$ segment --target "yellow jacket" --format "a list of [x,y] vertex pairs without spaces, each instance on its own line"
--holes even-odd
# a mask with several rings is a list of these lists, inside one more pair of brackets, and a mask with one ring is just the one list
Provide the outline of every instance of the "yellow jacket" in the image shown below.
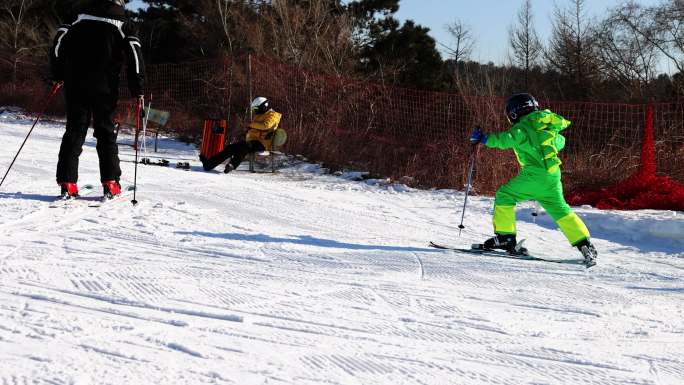
[[249,129],[246,136],[246,141],[258,140],[267,150],[271,149],[272,140],[273,134],[278,127],[282,117],[282,114],[272,110],[270,110],[262,114],[255,116],[249,125]]

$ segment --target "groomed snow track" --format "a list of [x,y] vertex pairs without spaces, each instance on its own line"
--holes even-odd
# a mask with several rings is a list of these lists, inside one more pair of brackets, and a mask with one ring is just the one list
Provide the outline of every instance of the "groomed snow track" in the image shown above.
[[[0,384],[298,384],[671,384],[684,384],[684,244],[676,232],[684,219],[682,214],[663,212],[615,213],[583,208],[578,211],[595,231],[595,242],[600,252],[599,265],[587,271],[583,266],[479,257],[428,248],[428,240],[467,245],[489,236],[491,199],[475,197],[466,217],[468,227],[461,238],[456,237],[462,194],[452,191],[418,191],[399,186],[357,182],[322,174],[317,166],[298,162],[276,174],[202,172],[196,161],[190,172],[174,169],[175,159],[195,159],[195,148],[165,139],[163,154],[173,167],[140,166],[138,207],[123,198],[96,209],[80,203],[66,209],[48,207],[55,194],[54,171],[62,123],[39,124],[0,193]],[[545,216],[535,225],[524,207],[519,214],[521,232],[531,250],[548,257],[575,259],[579,257]],[[0,171],[9,163],[31,123],[11,115],[0,115]],[[89,138],[81,158],[81,183],[99,183],[93,138]],[[130,148],[122,145],[124,184],[132,182],[133,166]],[[632,231],[639,228],[657,229],[645,235]]]

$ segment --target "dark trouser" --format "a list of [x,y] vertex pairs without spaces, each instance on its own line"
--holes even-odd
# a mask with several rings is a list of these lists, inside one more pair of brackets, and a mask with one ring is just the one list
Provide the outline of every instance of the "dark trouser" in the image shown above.
[[241,141],[228,145],[220,152],[210,158],[206,159],[203,163],[204,170],[208,171],[213,169],[230,158],[230,164],[236,169],[244,159],[248,153],[265,151],[265,148],[260,142],[255,140],[256,141]]
[[58,183],[65,182],[77,183],[78,177],[78,171],[79,159],[90,122],[92,117],[94,132],[94,136],[97,140],[96,150],[99,158],[100,178],[102,182],[113,180],[119,181],[121,173],[118,154],[118,148],[116,142],[116,134],[113,119],[117,103],[117,96],[107,95],[81,95],[67,91],[66,95],[67,115],[66,131],[63,137],[60,149],[56,175]]

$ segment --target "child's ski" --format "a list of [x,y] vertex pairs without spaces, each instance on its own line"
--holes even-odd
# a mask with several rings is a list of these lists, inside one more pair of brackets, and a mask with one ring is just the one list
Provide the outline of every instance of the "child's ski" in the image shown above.
[[503,258],[520,260],[537,261],[564,264],[570,264],[585,265],[584,260],[580,260],[576,259],[572,260],[563,260],[538,257],[528,254],[512,254],[504,251],[492,250],[488,250],[481,248],[461,248],[437,244],[433,242],[430,242],[429,246],[434,248],[453,251],[485,256]]

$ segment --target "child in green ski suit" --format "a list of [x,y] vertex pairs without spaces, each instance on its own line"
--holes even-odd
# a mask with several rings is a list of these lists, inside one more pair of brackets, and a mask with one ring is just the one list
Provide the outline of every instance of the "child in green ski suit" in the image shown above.
[[559,133],[570,126],[571,122],[548,110],[540,110],[537,102],[530,94],[515,94],[506,103],[506,116],[513,125],[507,132],[485,134],[476,128],[470,139],[473,144],[481,143],[490,148],[505,149],[513,149],[521,167],[520,173],[500,188],[496,194],[493,221],[496,237],[487,240],[482,247],[486,249],[504,249],[511,253],[526,253],[526,250],[517,247],[515,208],[517,203],[532,200],[537,201],[553,219],[571,244],[582,252],[587,266],[594,266],[597,253],[590,241],[590,234],[585,224],[571,209],[564,199],[560,168],[561,162],[557,155],[565,147],[565,138]]

